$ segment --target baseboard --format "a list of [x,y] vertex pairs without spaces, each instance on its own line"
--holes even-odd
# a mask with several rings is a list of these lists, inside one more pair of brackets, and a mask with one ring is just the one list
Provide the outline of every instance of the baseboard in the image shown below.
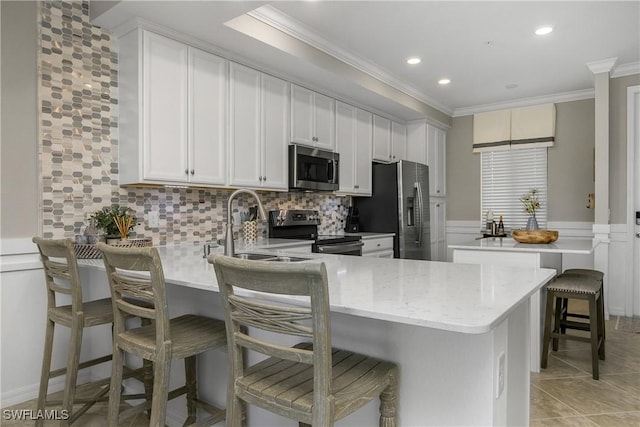
[[[0,398],[0,407],[4,408],[25,402],[30,400],[37,399],[39,391],[39,383],[36,383],[15,389],[7,392],[3,392]],[[48,394],[58,392],[64,389],[65,376],[50,379],[48,390]],[[78,375],[78,383],[81,384],[91,381],[91,372],[80,372]]]

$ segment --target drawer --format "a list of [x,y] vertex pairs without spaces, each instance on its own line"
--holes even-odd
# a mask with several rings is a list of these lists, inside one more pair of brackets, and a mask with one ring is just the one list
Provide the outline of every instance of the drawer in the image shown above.
[[363,239],[364,245],[362,249],[363,250],[363,254],[385,250],[393,250],[393,237],[383,237],[381,238]]

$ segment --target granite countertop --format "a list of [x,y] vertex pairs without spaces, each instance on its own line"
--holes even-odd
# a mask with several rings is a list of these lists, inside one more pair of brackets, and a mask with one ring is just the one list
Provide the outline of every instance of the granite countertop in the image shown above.
[[486,238],[458,244],[450,244],[447,248],[454,249],[481,250],[498,251],[533,252],[557,253],[576,254],[589,254],[593,252],[595,245],[591,239],[580,239],[560,238],[554,242],[546,244],[540,244],[520,243],[511,237],[506,237],[502,238]]
[[[507,317],[511,311],[528,298],[555,275],[555,271],[550,269],[515,268],[397,259],[391,259],[300,253],[300,257],[309,258],[308,262],[324,262],[328,273],[331,311],[364,317],[424,327],[470,334],[488,333]],[[218,288],[213,268],[202,255],[202,245],[185,244],[158,248],[163,264],[166,281],[174,285],[217,292]],[[102,260],[80,260],[79,265],[91,268],[104,269]],[[262,250],[255,247],[258,252],[278,253],[278,248],[262,241]],[[293,297],[273,297],[295,304],[306,304],[301,299]],[[223,248],[212,248],[212,253],[222,253]],[[238,243],[237,252],[245,250]],[[289,251],[288,256],[297,256]]]

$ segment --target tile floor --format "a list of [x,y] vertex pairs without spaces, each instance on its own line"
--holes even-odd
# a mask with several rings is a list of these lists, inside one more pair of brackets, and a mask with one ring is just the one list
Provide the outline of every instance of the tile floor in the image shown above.
[[[531,375],[531,385],[530,425],[534,427],[551,426],[602,426],[611,427],[640,426],[640,333],[623,332],[615,330],[615,317],[606,322],[606,335],[605,360],[600,362],[600,380],[596,381],[592,379],[591,369],[590,344],[576,341],[561,340],[559,352],[551,352],[547,369]],[[582,311],[582,307],[578,307],[571,310]]]
[[[547,369],[531,375],[531,400],[530,423],[531,427],[554,426],[602,426],[611,427],[640,426],[640,333],[622,332],[615,330],[615,321],[610,319],[607,323],[606,359],[600,362],[600,380],[596,381],[591,378],[591,365],[589,343],[561,340],[559,352],[552,352]],[[99,403],[82,416],[74,425],[85,427],[101,427],[106,425],[106,403]],[[119,424],[123,427],[139,427],[147,425],[148,420],[142,415]],[[34,424],[32,422],[0,420],[0,425],[4,427],[22,427]],[[35,409],[35,400],[31,400],[5,409]],[[58,423],[46,422],[45,426],[59,425]]]

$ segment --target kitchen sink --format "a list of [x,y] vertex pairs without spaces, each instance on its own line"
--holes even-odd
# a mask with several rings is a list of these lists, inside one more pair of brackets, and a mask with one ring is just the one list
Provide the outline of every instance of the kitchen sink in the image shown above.
[[241,259],[252,260],[256,260],[276,262],[292,262],[305,261],[309,259],[309,258],[294,257],[278,255],[265,254],[243,253],[238,253],[233,256]]

